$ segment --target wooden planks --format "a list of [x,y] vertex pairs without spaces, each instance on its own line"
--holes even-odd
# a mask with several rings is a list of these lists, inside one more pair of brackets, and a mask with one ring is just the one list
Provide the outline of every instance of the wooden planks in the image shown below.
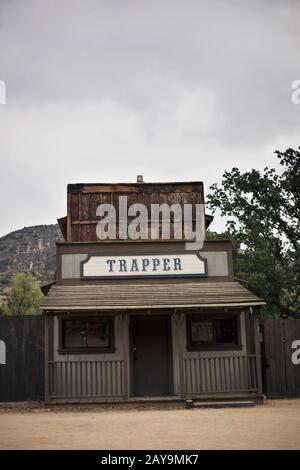
[[292,359],[292,355],[295,350],[291,348],[293,341],[300,340],[300,320],[288,319],[284,320],[274,319],[268,319],[264,321],[264,339],[266,374],[266,393],[269,398],[300,397],[300,364],[293,364]]
[[80,398],[105,397],[124,396],[124,380],[123,361],[119,360],[94,360],[92,361],[49,361],[49,398]]
[[40,315],[13,316],[0,317],[0,339],[4,341],[6,345],[6,365],[0,365],[0,401],[15,401],[42,400],[44,396],[44,318]]
[[258,385],[256,365],[256,359],[255,355],[228,355],[224,356],[189,358],[184,358],[184,381],[186,388],[185,392],[190,395],[195,394],[253,392],[258,392]]
[[163,307],[172,307],[219,306],[258,306],[265,303],[237,282],[169,283],[152,282],[143,284],[139,283],[125,284],[121,283],[115,284],[57,285],[52,286],[42,304],[43,310],[78,309],[91,308],[103,310],[108,308],[110,309],[142,307],[146,308]]
[[[82,184],[68,185],[67,224],[67,233],[66,239],[69,241],[98,241],[96,233],[96,226],[99,219],[96,215],[97,206],[108,203],[113,204],[118,216],[119,200],[119,196],[126,196],[128,205],[129,206],[136,203],[141,203],[147,206],[149,217],[151,213],[151,205],[167,203],[168,205],[179,204],[183,207],[184,204],[204,204],[203,185],[200,181],[190,183],[172,183],[116,184]],[[212,221],[208,219],[207,224]]]

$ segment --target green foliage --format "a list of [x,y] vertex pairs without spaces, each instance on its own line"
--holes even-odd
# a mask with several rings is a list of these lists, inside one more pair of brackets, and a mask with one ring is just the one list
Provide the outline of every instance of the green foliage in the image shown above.
[[5,314],[16,315],[36,314],[40,313],[40,304],[43,296],[37,283],[34,277],[30,275],[23,273],[19,273],[13,277],[11,286],[11,290],[5,311]]
[[300,223],[300,151],[292,149],[288,149],[284,152],[275,151],[284,170],[280,174],[274,169],[265,168],[262,172],[254,170],[242,174],[237,167],[223,174],[222,188],[215,184],[211,186],[211,192],[208,196],[208,206],[214,211],[219,208],[222,215],[230,217],[227,226],[227,231],[235,242],[235,272],[237,276],[246,280],[253,291],[269,303],[264,312],[271,314],[289,315],[300,319]]

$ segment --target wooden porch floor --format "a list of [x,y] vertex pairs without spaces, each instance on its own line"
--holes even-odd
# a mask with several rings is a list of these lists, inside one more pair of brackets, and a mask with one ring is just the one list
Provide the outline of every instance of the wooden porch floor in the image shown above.
[[183,398],[175,395],[165,396],[149,396],[121,398],[122,397],[92,398],[54,398],[45,402],[45,406],[52,405],[128,405],[164,405],[178,405],[184,406],[188,398],[198,402],[201,401],[205,402],[220,401],[237,401],[235,400],[244,401],[252,400],[257,404],[264,404],[264,395],[257,393],[231,393],[227,394],[221,393],[217,394],[201,394],[190,396],[190,395]]

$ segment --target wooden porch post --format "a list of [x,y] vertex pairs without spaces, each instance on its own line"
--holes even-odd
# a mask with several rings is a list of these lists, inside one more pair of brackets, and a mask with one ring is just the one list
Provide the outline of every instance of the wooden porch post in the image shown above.
[[124,390],[124,399],[128,399],[130,395],[130,382],[129,375],[130,371],[129,364],[130,359],[129,350],[130,346],[129,341],[129,314],[123,314],[118,315],[120,323],[122,326],[122,346],[123,368],[123,376],[124,384],[123,382]]
[[255,347],[256,363],[257,377],[258,393],[262,394],[263,392],[262,379],[261,356],[261,351],[259,333],[259,328],[258,321],[256,315],[252,314],[253,316],[254,329],[255,341]]
[[47,403],[49,400],[49,318],[47,314],[44,314],[44,399]]
[[181,313],[175,312],[173,315],[174,322],[176,326],[175,335],[175,342],[174,346],[177,354],[178,363],[179,381],[179,389],[180,397],[183,398],[186,396],[184,372],[183,353],[184,348],[183,339],[183,331],[185,316],[185,314]]

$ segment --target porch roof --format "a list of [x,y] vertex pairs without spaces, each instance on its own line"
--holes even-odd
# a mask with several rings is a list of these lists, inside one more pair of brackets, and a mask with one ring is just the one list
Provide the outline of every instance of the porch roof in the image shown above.
[[163,309],[208,307],[260,307],[266,303],[236,281],[220,282],[183,282],[161,283],[157,282],[147,283],[90,284],[82,285],[53,285],[44,299],[41,306],[42,310],[47,311],[112,310]]

